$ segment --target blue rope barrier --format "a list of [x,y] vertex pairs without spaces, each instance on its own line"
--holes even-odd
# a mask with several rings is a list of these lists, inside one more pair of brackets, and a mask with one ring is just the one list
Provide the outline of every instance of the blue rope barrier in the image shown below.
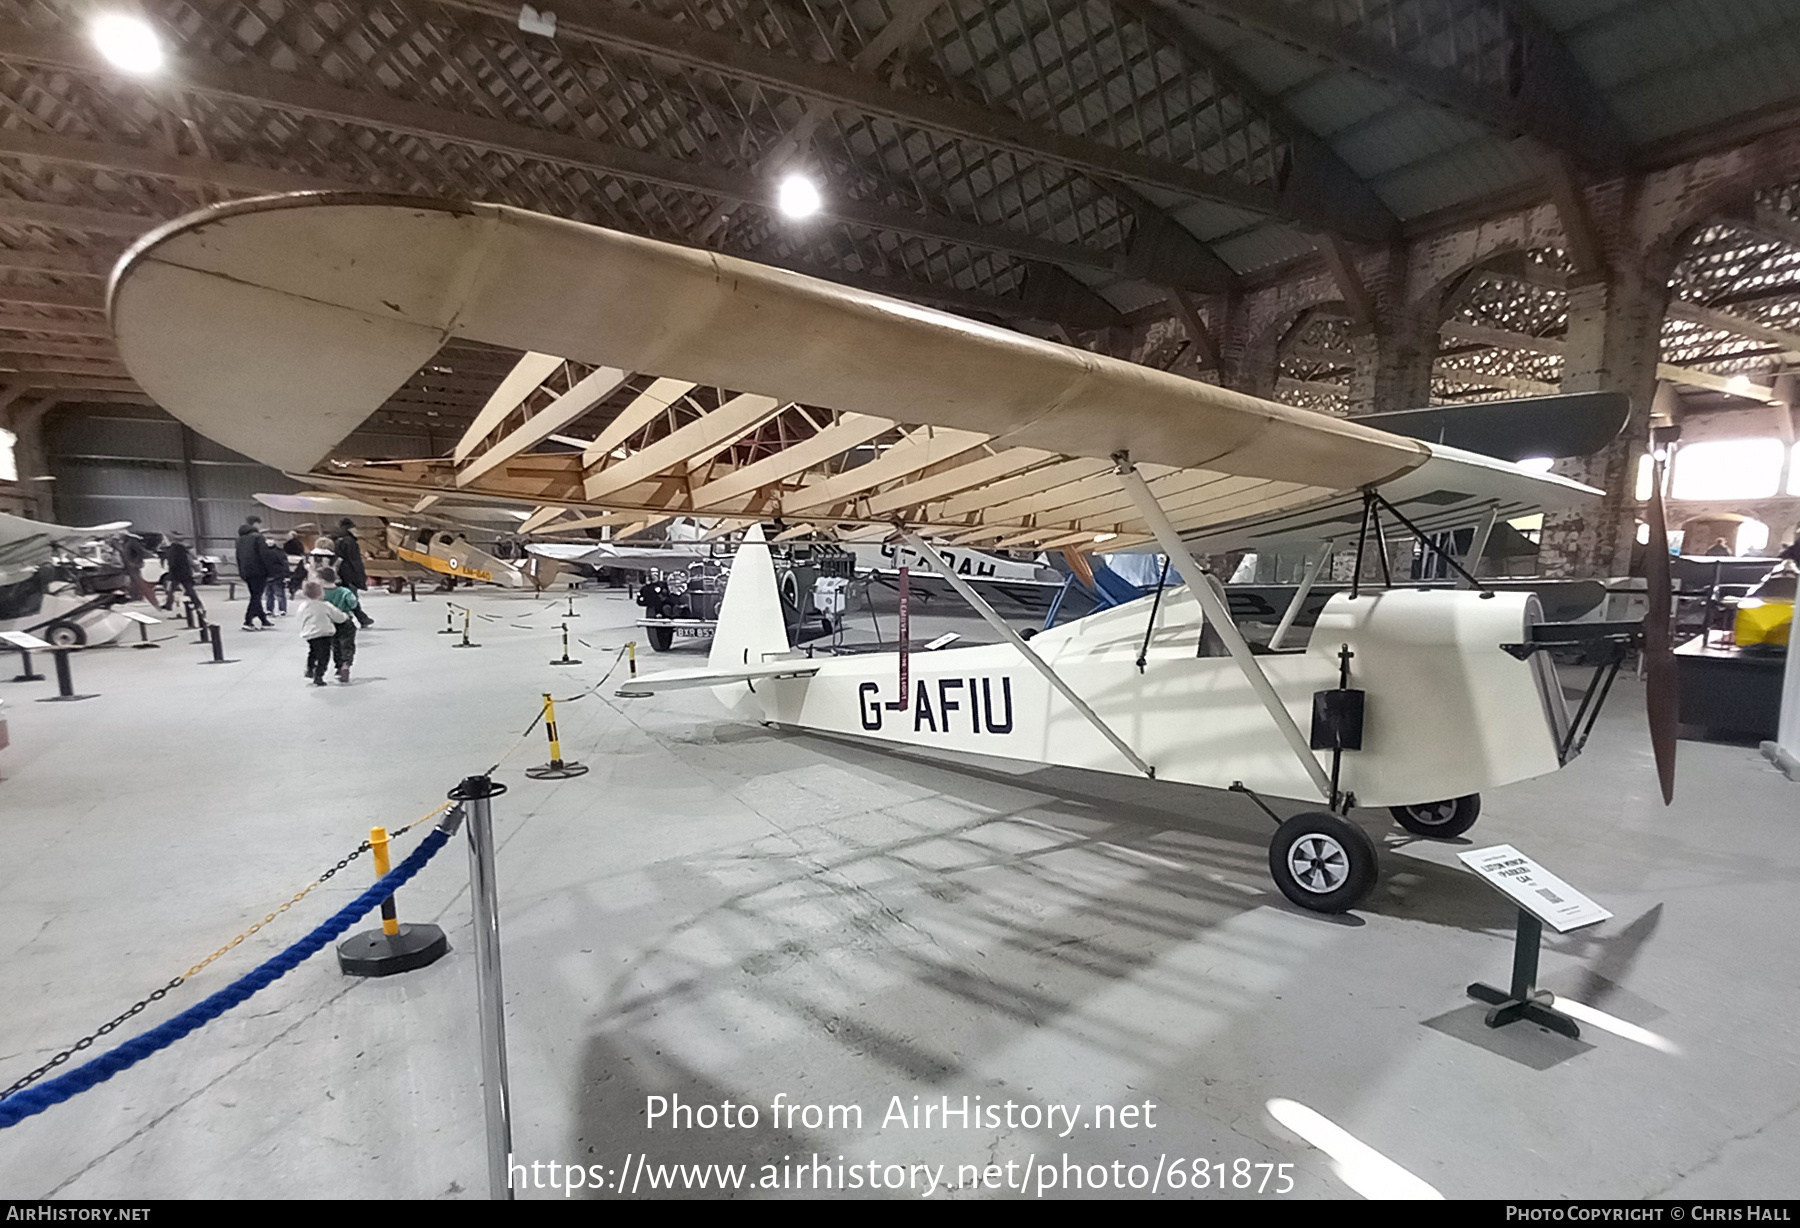
[[112,1077],[201,1027],[269,985],[334,940],[414,876],[449,839],[447,832],[435,828],[405,860],[361,895],[300,940],[224,988],[172,1018],[60,1076],[22,1090],[0,1102],[0,1129],[12,1126]]

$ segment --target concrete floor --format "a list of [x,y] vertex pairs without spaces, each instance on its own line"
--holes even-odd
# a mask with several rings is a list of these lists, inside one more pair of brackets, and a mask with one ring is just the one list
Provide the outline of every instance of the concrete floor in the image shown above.
[[[1299,1101],[1448,1197],[1800,1196],[1800,1039],[1794,953],[1800,791],[1747,748],[1684,743],[1676,806],[1656,799],[1639,687],[1623,682],[1585,757],[1559,775],[1488,795],[1475,843],[1513,842],[1613,910],[1616,920],[1547,945],[1542,983],[1642,1030],[1631,1039],[1591,1026],[1576,1043],[1524,1025],[1489,1033],[1462,986],[1508,975],[1511,910],[1454,862],[1455,846],[1410,843],[1379,814],[1360,816],[1385,845],[1383,878],[1367,908],[1335,920],[1290,909],[1266,877],[1267,822],[1238,797],[1048,768],[932,758],[732,723],[704,691],[629,702],[590,696],[559,710],[565,752],[594,770],[566,783],[529,782],[521,769],[547,758],[540,733],[505,761],[498,830],[517,1159],[596,1166],[608,1181],[630,1163],[767,1163],[922,1164],[1058,1164],[1291,1163],[1295,1197],[1353,1197],[1374,1187],[1272,1118],[1271,1099]],[[0,1086],[123,1009],[300,889],[380,823],[396,827],[433,808],[458,779],[499,759],[531,720],[543,688],[568,696],[599,679],[637,613],[621,593],[577,597],[580,667],[555,669],[557,604],[488,591],[473,598],[480,651],[452,651],[441,601],[375,595],[355,686],[308,690],[295,633],[225,634],[234,665],[206,668],[185,634],[157,651],[96,650],[75,661],[82,704],[34,704],[47,685],[0,686],[15,745],[0,753]],[[401,917],[442,923],[454,952],[432,968],[377,982],[346,979],[324,954],[172,1049],[0,1136],[0,1197],[482,1196],[486,1189],[466,869],[459,840],[401,894]],[[191,1004],[296,938],[371,881],[364,858],[123,1030],[121,1036]],[[1080,1129],[908,1129],[881,1123],[892,1099],[1089,1106]],[[755,1129],[646,1130],[647,1095],[760,1106]],[[860,1108],[863,1127],[770,1125],[774,1099]],[[1154,1103],[1154,1129],[1089,1129],[1091,1106]]]

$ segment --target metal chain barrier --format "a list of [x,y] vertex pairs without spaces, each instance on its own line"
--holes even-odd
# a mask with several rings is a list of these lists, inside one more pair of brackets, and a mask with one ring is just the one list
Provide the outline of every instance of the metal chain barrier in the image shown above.
[[236,981],[174,1017],[78,1067],[43,1084],[22,1090],[0,1102],[0,1129],[14,1125],[108,1079],[185,1036],[267,987],[348,929],[406,883],[444,846],[460,818],[460,811],[434,829],[403,863],[303,938]]
[[[281,916],[373,847],[366,839],[295,894],[188,969],[27,1074],[0,1093],[0,1130],[9,1127],[105,1080],[185,1036],[272,983],[342,933],[416,874],[446,842],[460,822],[460,811],[441,823],[403,863],[302,939],[197,1005],[38,1087],[39,1080],[161,1000]],[[520,747],[544,718],[550,706],[547,697],[528,726],[488,773],[488,777]],[[612,676],[632,645],[621,647],[605,674],[592,686],[561,702],[572,702],[597,692]],[[454,803],[449,801],[390,833],[394,839],[451,809]]]
[[[365,839],[353,850],[282,904],[184,972],[133,1005],[121,1014],[65,1049],[0,1092],[1,1102],[34,1083],[126,1022],[160,1000],[286,912],[372,847]],[[446,802],[427,814],[390,833],[390,839],[397,838],[418,825],[431,820],[448,809],[451,803]]]

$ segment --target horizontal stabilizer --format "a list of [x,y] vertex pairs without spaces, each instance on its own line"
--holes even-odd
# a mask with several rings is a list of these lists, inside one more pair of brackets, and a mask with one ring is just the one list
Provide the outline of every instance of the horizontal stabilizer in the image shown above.
[[706,668],[673,671],[631,679],[615,692],[619,697],[632,698],[645,697],[662,691],[782,678],[809,677],[819,672],[820,662],[808,659],[796,659],[718,669]]

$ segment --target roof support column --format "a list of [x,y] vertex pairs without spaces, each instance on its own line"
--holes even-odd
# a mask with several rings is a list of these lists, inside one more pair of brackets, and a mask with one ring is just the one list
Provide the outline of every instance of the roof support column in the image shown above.
[[1540,542],[1539,572],[1548,577],[1589,577],[1627,574],[1631,560],[1637,516],[1635,487],[1638,458],[1647,450],[1651,409],[1655,395],[1661,326],[1668,299],[1666,269],[1645,269],[1646,259],[1612,261],[1615,273],[1571,286],[1562,392],[1624,391],[1631,399],[1631,414],[1624,432],[1611,444],[1592,457],[1560,463],[1556,471],[1606,491],[1600,507],[1584,512],[1547,516]]
[[1409,302],[1406,296],[1407,249],[1395,244],[1373,259],[1353,263],[1340,241],[1323,247],[1352,323],[1350,341],[1353,359],[1348,398],[1348,413],[1355,415],[1427,406],[1432,366],[1436,353],[1438,322],[1434,304]]

